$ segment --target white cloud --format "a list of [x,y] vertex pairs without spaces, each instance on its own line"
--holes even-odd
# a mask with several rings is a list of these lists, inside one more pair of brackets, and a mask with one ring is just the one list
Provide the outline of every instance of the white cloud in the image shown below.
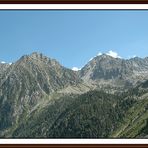
[[134,58],[137,56],[135,55],[131,56]]
[[1,61],[2,65],[3,64],[7,63],[5,61]]
[[75,67],[73,67],[72,70],[75,71],[81,70],[81,68]]
[[100,52],[96,55],[99,56],[103,54]]
[[1,61],[0,63],[4,64],[8,63],[7,64],[11,65],[13,63],[9,62],[11,63],[4,62],[6,61]]
[[115,58],[121,58],[118,54],[118,53],[111,50],[110,51],[106,53],[106,54]]

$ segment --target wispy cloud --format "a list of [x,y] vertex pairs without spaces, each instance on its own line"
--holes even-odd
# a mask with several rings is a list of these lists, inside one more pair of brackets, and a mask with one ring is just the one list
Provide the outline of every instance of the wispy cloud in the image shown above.
[[121,58],[118,54],[117,52],[111,50],[106,53],[106,54],[115,58]]
[[7,63],[5,61],[1,61],[2,65],[3,64]]
[[11,63],[8,63],[4,61],[0,61],[1,64],[6,64],[6,63],[10,65],[13,63],[9,62]]
[[81,68],[75,67],[73,67],[72,70],[75,71],[81,70]]
[[103,54],[100,52],[96,55],[99,56]]

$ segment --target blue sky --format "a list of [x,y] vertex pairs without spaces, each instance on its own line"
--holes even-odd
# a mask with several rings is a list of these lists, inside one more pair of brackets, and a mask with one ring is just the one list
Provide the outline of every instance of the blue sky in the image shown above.
[[81,67],[85,65],[89,60],[100,52],[103,53],[107,53],[113,51],[119,54],[120,57],[127,58],[135,56],[144,57],[148,56],[148,11],[141,10],[133,11],[101,10],[95,10],[91,11],[83,10],[73,10],[68,11],[64,10],[58,11],[54,10],[50,11],[10,11],[4,11],[0,11],[0,61],[14,62],[18,59],[25,54],[29,54],[35,51],[41,52],[47,56],[57,59],[61,64],[69,68],[76,67]]

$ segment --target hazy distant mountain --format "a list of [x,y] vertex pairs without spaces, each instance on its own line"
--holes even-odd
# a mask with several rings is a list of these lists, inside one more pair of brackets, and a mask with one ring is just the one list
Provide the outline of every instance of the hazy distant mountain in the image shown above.
[[61,65],[54,59],[49,58],[39,53],[34,52],[30,55],[25,55],[13,64],[0,64],[0,137],[29,137],[33,138],[38,137],[47,137],[54,138],[58,137],[62,138],[83,138],[116,137],[145,137],[148,135],[147,130],[148,112],[147,104],[148,106],[148,58],[144,58],[144,59],[136,57],[128,60],[118,58],[114,58],[105,54],[97,56],[87,63],[80,71],[76,72]]

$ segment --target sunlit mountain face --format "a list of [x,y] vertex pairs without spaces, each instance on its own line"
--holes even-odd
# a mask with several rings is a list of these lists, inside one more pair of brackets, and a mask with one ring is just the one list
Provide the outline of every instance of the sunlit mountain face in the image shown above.
[[148,58],[139,58],[137,57],[129,59],[124,59],[113,53],[107,54],[99,54],[90,60],[85,66],[80,69],[74,69],[72,70],[63,66],[56,60],[48,57],[40,53],[35,52],[29,55],[25,55],[15,62],[11,64],[9,64],[2,62],[0,64],[0,137],[3,138],[53,138],[148,138],[148,87],[147,83],[148,79]]

